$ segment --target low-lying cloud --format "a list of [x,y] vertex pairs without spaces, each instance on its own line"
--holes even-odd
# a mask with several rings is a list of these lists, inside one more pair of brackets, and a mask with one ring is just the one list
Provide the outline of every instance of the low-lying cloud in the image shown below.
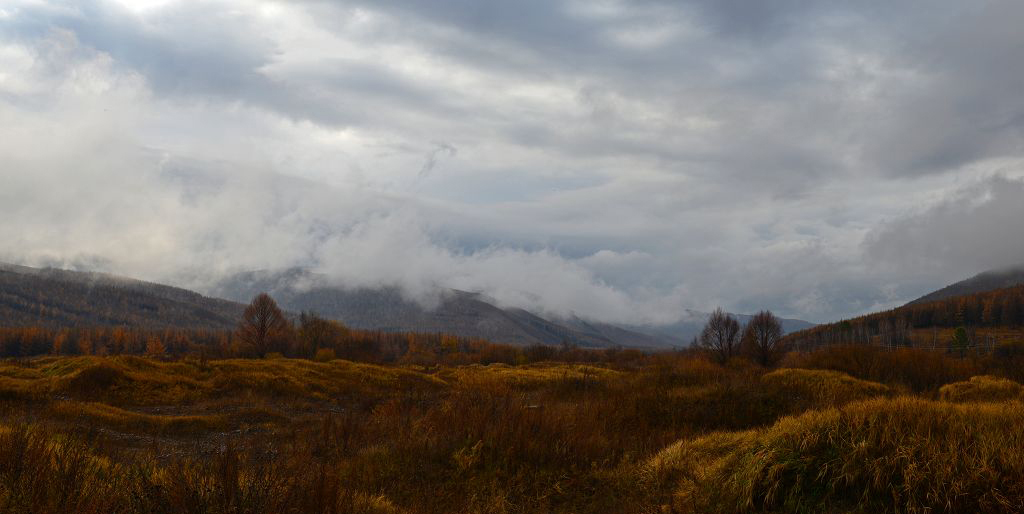
[[687,309],[771,310],[817,322],[888,307],[981,270],[1024,262],[1020,231],[1024,73],[1012,62],[1024,38],[1016,27],[1022,8],[1015,2],[921,4],[775,2],[757,7],[735,2],[642,2],[433,3],[403,2],[14,2],[0,11],[0,260],[96,269],[199,288],[230,272],[303,266],[350,287],[398,286],[420,300],[445,287],[484,292],[504,305],[625,322],[670,322]]

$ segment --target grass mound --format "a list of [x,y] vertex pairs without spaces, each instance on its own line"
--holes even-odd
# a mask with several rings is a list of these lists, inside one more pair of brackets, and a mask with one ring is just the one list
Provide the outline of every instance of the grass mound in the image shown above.
[[100,403],[90,402],[70,402],[62,401],[54,403],[51,407],[51,411],[56,417],[74,422],[80,426],[103,426],[119,430],[155,434],[201,433],[223,429],[228,425],[225,416],[175,415],[164,416],[140,413],[126,410]]
[[822,370],[792,369],[780,369],[764,375],[761,379],[763,383],[775,389],[785,397],[795,403],[803,403],[810,407],[836,406],[854,401],[892,394],[888,386],[875,382],[857,379],[841,372]]
[[547,386],[580,387],[595,386],[622,376],[620,372],[596,366],[574,364],[538,364],[512,367],[506,364],[497,363],[485,366],[479,365],[472,365],[446,370],[441,373],[441,377],[453,383],[471,386],[490,385],[500,385],[515,389],[529,390]]
[[101,361],[83,368],[66,378],[63,385],[64,390],[70,392],[96,392],[108,390],[116,386],[130,381],[126,372],[110,363]]
[[961,405],[902,397],[893,399],[874,399],[787,418],[766,429],[732,433],[720,433],[676,443],[653,458],[646,468],[651,485],[672,488],[671,509],[677,512],[832,512],[1021,512],[1024,508],[1024,432],[1019,428],[1024,421],[1024,406],[1020,402]]
[[432,376],[410,370],[339,360],[323,363],[294,359],[252,360],[239,359],[212,361],[204,364],[197,361],[164,362],[130,356],[102,357],[85,356],[66,358],[43,358],[34,360],[25,365],[0,361],[0,399],[21,399],[57,395],[124,406],[146,406],[191,404],[204,399],[236,398],[250,393],[263,396],[301,398],[320,401],[341,396],[391,395],[409,390],[432,391],[442,388],[445,383]]
[[963,381],[945,385],[940,388],[940,397],[944,400],[954,402],[996,402],[1024,398],[1024,386],[1011,380],[985,375],[987,376],[976,376],[967,381]]

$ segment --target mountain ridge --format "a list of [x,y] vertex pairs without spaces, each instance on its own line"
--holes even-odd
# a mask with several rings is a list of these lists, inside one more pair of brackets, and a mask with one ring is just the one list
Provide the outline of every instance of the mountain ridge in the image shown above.
[[[405,298],[398,287],[362,288],[349,289],[332,285],[327,278],[297,267],[281,271],[262,270],[239,273],[226,278],[211,288],[210,294],[241,301],[259,292],[269,292],[284,308],[295,311],[314,311],[320,315],[338,320],[355,328],[379,330],[393,330],[400,327],[410,331],[437,331],[518,344],[558,344],[565,341],[582,346],[617,346],[666,349],[686,346],[701,330],[709,313],[687,310],[684,317],[675,323],[664,325],[636,325],[608,323],[574,316],[546,316],[520,308],[499,306],[491,299],[480,293],[448,289],[439,291],[426,306]],[[784,330],[788,332],[815,326],[803,320],[783,319]],[[742,322],[749,320],[750,315],[734,315]]]
[[[201,293],[182,288],[99,272],[30,267],[0,263],[0,319],[4,326],[63,328],[110,326],[165,329],[174,328],[232,330],[252,296],[267,291],[292,318],[300,312],[310,312],[345,323],[352,328],[388,332],[448,333],[458,336],[519,345],[568,343],[584,347],[623,347],[666,349],[686,346],[701,329],[708,314],[690,310],[676,323],[664,325],[629,325],[608,323],[576,316],[554,317],[515,307],[503,307],[481,293],[444,289],[422,304],[409,299],[396,287],[349,289],[332,286],[325,278],[300,269],[245,272],[226,277]],[[810,323],[797,320],[782,320],[787,332]],[[741,322],[750,316],[736,315]]]
[[221,299],[207,297],[190,290],[103,273],[65,270],[56,268],[38,268],[0,263],[0,318],[5,326],[38,326],[52,328],[106,326],[120,326],[146,328],[168,328],[230,329],[234,327],[244,308],[242,304]]
[[979,273],[969,278],[948,285],[909,302],[905,305],[912,305],[988,291],[1024,284],[1024,264],[996,270],[990,270]]

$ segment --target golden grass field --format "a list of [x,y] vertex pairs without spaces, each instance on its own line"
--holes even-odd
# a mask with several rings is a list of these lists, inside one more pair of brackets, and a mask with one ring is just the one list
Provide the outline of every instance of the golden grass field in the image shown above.
[[637,513],[682,512],[1024,512],[1024,388],[981,361],[884,353],[854,357],[837,348],[827,355],[792,357],[782,369],[766,370],[738,360],[723,367],[696,356],[662,355],[627,365],[551,363],[416,367],[293,359],[161,360],[130,356],[47,357],[0,361],[0,512],[204,512],[527,513],[544,512]]

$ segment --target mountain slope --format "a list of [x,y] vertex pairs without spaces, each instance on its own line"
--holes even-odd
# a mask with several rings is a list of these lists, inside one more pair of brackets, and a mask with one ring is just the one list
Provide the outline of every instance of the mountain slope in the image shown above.
[[173,328],[229,329],[235,326],[244,308],[241,304],[203,296],[192,291],[99,273],[69,271],[50,268],[34,268],[0,263],[0,326],[36,326],[52,328],[110,326],[168,329]]
[[[699,335],[705,324],[710,314],[703,312],[687,309],[683,317],[674,323],[658,325],[630,325],[626,327],[630,330],[643,333],[659,339],[665,341],[664,345],[677,346],[684,346],[689,344],[693,338]],[[783,329],[784,334],[807,329],[816,326],[812,323],[797,319],[779,318]],[[753,316],[742,314],[732,314],[742,325],[748,322]]]
[[580,323],[567,324],[547,319],[522,309],[496,307],[480,294],[454,290],[441,291],[430,303],[425,305],[405,298],[398,289],[386,287],[374,289],[348,289],[327,285],[323,278],[302,270],[294,269],[282,272],[250,272],[237,274],[224,280],[211,290],[211,294],[243,302],[260,292],[269,292],[283,308],[293,311],[311,311],[358,329],[389,331],[440,332],[513,344],[558,344],[566,342],[588,347],[631,346],[663,346],[658,339],[619,328],[595,324],[585,326]]
[[[498,307],[481,294],[451,290],[441,293],[427,305],[408,300],[395,288],[361,289],[346,289],[328,285],[324,278],[298,268],[282,272],[263,271],[239,273],[224,280],[208,292],[213,295],[244,302],[260,292],[269,292],[283,308],[293,311],[311,311],[323,316],[341,321],[353,328],[390,331],[443,332],[461,336],[517,344],[558,344],[566,341],[580,346],[599,347],[622,346],[626,347],[667,348],[685,346],[702,328],[709,314],[689,310],[681,321],[667,325],[617,325],[579,318],[546,318],[523,309]],[[786,332],[807,328],[814,325],[800,320],[783,319],[783,327]],[[751,316],[736,315],[741,322],[746,322]]]
[[908,303],[908,305],[917,304],[1000,289],[1024,284],[1024,267],[1016,267],[1011,269],[986,271],[967,279],[955,283],[921,297]]
[[[691,311],[679,322],[668,325],[622,326],[574,317],[563,319],[550,319],[522,309],[499,307],[480,294],[453,290],[442,291],[427,305],[406,299],[397,288],[345,289],[327,285],[323,278],[302,270],[295,269],[283,272],[254,272],[237,274],[214,285],[208,294],[236,301],[204,296],[189,290],[99,273],[0,264],[0,326],[81,327],[114,326],[166,329],[231,329],[235,327],[247,302],[259,292],[269,292],[286,311],[310,311],[360,329],[400,332],[446,333],[469,338],[524,345],[537,344],[557,345],[566,342],[586,347],[613,347],[665,348],[685,346],[704,324],[707,314]],[[810,324],[796,320],[783,320],[786,330]]]
[[999,343],[1019,341],[1024,330],[1024,284],[1016,283],[1015,272],[983,273],[963,282],[955,284],[902,306],[849,319],[821,325],[787,336],[790,343],[805,349],[829,344],[872,343],[893,346],[920,345],[952,349],[954,331],[964,330],[968,345],[985,344],[991,347]]

